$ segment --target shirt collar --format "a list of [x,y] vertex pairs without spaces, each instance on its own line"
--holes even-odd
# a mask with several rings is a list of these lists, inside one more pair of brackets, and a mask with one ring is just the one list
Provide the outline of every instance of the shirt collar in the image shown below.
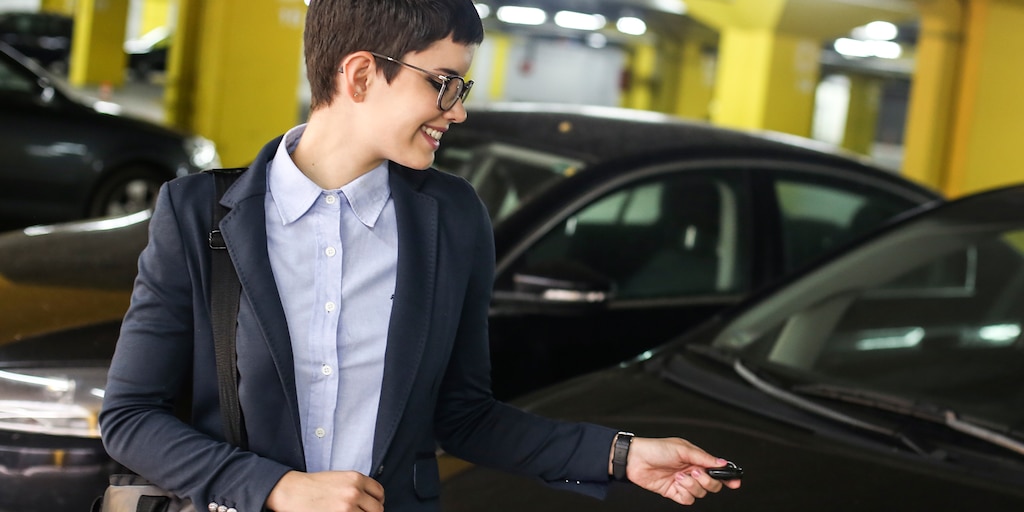
[[[289,224],[301,218],[326,191],[322,189],[298,169],[291,157],[291,153],[295,150],[307,125],[303,124],[293,128],[286,133],[278,147],[268,173],[268,189],[274,199],[282,224]],[[372,228],[383,210],[390,196],[387,161],[337,190],[347,199],[356,217],[365,225]]]

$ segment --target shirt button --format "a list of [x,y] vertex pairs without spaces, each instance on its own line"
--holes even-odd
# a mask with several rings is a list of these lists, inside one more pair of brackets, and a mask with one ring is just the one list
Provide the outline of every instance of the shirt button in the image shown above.
[[317,438],[324,438],[326,435],[326,430],[323,428],[317,428],[314,433],[315,434]]
[[325,199],[326,203],[332,205],[337,201],[337,198],[333,195],[327,195]]
[[327,302],[325,305],[325,310],[328,312],[333,312],[336,308],[336,304],[333,302]]
[[326,364],[324,364],[321,370],[324,375],[327,376],[332,375],[333,371],[332,367]]
[[334,257],[337,253],[337,250],[333,247],[327,247],[325,251],[326,256],[330,257]]

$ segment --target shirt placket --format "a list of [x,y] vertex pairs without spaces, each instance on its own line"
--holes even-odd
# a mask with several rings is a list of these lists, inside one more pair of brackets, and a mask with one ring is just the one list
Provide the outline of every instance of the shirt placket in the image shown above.
[[340,214],[343,201],[335,192],[325,192],[317,203],[317,255],[313,260],[317,262],[315,287],[314,320],[315,331],[311,337],[312,346],[309,372],[313,375],[311,388],[310,413],[312,420],[309,424],[311,439],[316,447],[321,470],[329,470],[335,431],[334,421],[339,389],[337,371],[339,359],[338,346],[342,269],[342,249],[340,231]]

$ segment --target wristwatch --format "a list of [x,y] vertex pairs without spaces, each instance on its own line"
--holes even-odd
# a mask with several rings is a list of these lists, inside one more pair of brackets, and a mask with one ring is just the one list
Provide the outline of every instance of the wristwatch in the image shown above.
[[613,478],[620,481],[627,481],[626,470],[629,448],[634,437],[633,433],[621,431],[617,433],[614,443],[612,462]]

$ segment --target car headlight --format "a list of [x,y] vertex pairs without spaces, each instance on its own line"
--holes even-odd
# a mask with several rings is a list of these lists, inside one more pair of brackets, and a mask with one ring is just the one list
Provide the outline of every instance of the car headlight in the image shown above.
[[214,142],[202,136],[195,135],[185,139],[185,151],[189,156],[191,164],[198,169],[220,168],[221,164]]
[[107,368],[86,368],[6,369],[0,371],[0,429],[14,431],[92,438],[99,438],[98,415],[102,402],[107,374]]

